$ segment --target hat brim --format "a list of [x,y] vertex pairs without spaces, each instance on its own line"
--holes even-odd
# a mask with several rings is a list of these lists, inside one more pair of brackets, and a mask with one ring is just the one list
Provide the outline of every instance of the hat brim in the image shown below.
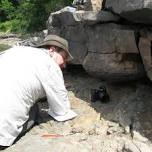
[[48,111],[48,114],[54,118],[55,120],[60,121],[64,121],[72,119],[76,117],[77,115],[74,111],[70,110],[64,115],[59,115],[61,116],[54,114],[56,113],[54,113],[50,111]]
[[57,41],[53,40],[50,41],[51,40],[45,41],[39,44],[35,45],[35,47],[39,47],[37,48],[51,45],[56,46],[60,48],[61,48],[66,51],[69,57],[68,60],[72,60],[73,58],[73,57],[70,53],[68,49],[61,43]]

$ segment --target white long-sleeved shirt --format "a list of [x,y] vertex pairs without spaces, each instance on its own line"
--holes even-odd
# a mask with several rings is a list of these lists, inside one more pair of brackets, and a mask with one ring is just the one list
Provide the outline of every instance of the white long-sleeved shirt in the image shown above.
[[31,107],[36,101],[38,99],[46,96],[49,106],[49,114],[57,120],[60,121],[64,121],[72,118],[76,116],[74,112],[70,110],[70,105],[67,94],[67,91],[65,87],[62,72],[60,68],[56,63],[49,55],[47,50],[29,47],[21,46],[16,46],[6,51],[4,54],[0,55],[0,145],[5,146],[9,146],[13,143],[16,138],[20,133],[22,131],[23,125],[29,118],[29,111]]

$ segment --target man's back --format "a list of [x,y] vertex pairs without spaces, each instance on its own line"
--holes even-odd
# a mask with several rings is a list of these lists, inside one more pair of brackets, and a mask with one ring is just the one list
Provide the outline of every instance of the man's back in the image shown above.
[[[6,146],[12,144],[12,142],[21,131],[22,130],[22,126],[28,119],[28,113],[31,107],[35,102],[37,98],[43,97],[46,95],[41,83],[38,77],[37,76],[37,72],[41,71],[41,68],[39,62],[43,62],[44,65],[47,64],[47,60],[48,56],[42,51],[34,48],[26,47],[15,47],[6,51],[6,53],[2,54],[0,60],[0,115],[0,145],[5,145],[6,143]],[[50,63],[50,58],[48,60]]]
[[68,94],[66,89],[64,83],[62,72],[59,66],[55,61],[50,55],[48,50],[34,48],[28,47],[15,47],[8,50],[3,54],[1,55],[0,60],[0,120],[0,145],[5,146],[10,146],[21,132],[24,124],[28,119],[30,109],[38,98],[47,97],[49,108],[48,114],[52,116],[55,119],[59,121],[64,121],[75,117],[76,115],[70,108],[70,104],[68,98]]

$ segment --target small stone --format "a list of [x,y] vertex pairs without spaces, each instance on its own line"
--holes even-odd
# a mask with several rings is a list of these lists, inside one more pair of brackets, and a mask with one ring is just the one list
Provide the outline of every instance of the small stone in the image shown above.
[[130,128],[131,127],[127,126],[123,129],[125,129],[125,133],[128,134],[130,133]]
[[147,138],[142,136],[139,132],[135,131],[133,131],[133,139],[136,140],[143,142],[145,142],[149,140]]
[[90,135],[95,135],[96,134],[96,130],[94,129],[91,130],[87,133]]
[[71,133],[75,134],[78,133],[82,133],[83,132],[83,128],[72,128]]

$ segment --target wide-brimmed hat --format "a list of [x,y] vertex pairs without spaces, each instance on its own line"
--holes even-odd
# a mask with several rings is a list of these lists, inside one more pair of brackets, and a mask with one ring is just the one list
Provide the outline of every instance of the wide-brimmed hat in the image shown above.
[[68,60],[73,59],[73,58],[69,51],[68,41],[65,39],[59,36],[55,35],[50,34],[52,35],[47,35],[45,39],[43,41],[36,45],[36,47],[40,47],[47,46],[51,45],[56,46],[60,48],[61,48],[67,52],[69,56]]

